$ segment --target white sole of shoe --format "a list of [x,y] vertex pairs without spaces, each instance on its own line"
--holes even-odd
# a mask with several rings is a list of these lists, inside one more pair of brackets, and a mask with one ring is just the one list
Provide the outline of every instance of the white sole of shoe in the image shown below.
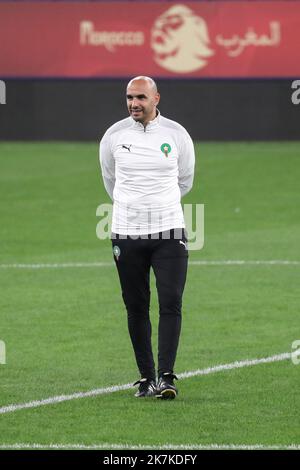
[[156,395],[157,398],[166,399],[174,399],[177,395],[176,391],[173,389],[166,389],[158,395]]

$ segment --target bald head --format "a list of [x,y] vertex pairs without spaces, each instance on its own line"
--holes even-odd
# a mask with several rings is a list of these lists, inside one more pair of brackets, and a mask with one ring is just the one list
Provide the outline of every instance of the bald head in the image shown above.
[[146,76],[137,76],[128,82],[126,94],[128,110],[132,118],[136,121],[141,122],[145,127],[149,121],[155,119],[157,112],[156,108],[159,102],[160,98],[155,81],[151,78]]
[[155,82],[151,77],[143,76],[137,76],[130,80],[127,86],[127,88],[135,84],[140,84],[145,86],[152,90],[155,93],[159,92],[158,91],[157,86]]

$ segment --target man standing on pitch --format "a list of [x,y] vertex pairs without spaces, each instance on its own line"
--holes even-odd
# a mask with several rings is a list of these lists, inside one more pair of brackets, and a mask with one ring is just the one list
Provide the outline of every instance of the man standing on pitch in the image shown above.
[[[154,396],[165,399],[175,398],[178,392],[174,382],[174,368],[181,327],[181,315],[182,297],[186,279],[188,259],[187,243],[183,213],[180,200],[192,188],[195,158],[193,142],[187,131],[179,124],[162,116],[157,108],[160,98],[155,81],[148,77],[140,76],[132,79],[128,84],[126,94],[129,117],[117,122],[106,131],[100,143],[100,161],[105,188],[113,201],[112,236],[113,253],[120,280],[123,298],[128,316],[128,328],[141,378],[134,384],[140,386],[135,396],[140,397]],[[158,360],[158,379],[157,383],[151,340],[151,324],[149,315],[150,297],[149,279],[151,266],[155,274],[159,305]]]

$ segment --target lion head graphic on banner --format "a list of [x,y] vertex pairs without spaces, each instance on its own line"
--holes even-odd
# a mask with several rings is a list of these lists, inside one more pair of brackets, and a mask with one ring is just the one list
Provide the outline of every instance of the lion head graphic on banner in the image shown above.
[[205,21],[194,13],[192,9],[184,5],[176,5],[171,7],[156,20],[152,29],[151,46],[155,53],[154,60],[162,67],[172,72],[185,73],[192,72],[204,67],[207,63],[207,59],[215,53],[209,46],[210,42],[208,34],[208,29]]

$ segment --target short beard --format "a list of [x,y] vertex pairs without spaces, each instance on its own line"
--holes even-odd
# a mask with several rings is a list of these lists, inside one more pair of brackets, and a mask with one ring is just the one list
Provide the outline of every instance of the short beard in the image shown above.
[[137,122],[141,122],[143,123],[145,119],[144,111],[141,112],[143,113],[142,116],[139,118],[135,118],[132,113],[133,112],[131,109],[130,113],[131,117]]

